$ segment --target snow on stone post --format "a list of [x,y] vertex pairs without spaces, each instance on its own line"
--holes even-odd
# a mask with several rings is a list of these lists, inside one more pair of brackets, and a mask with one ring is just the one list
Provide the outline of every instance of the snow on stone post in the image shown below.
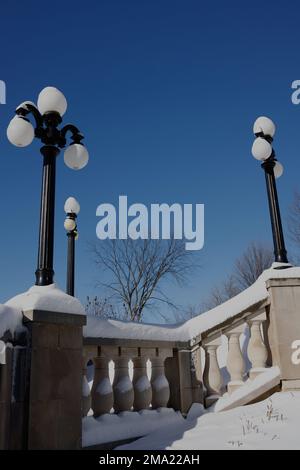
[[29,339],[27,348],[29,357],[25,367],[28,371],[28,382],[26,400],[28,418],[26,422],[27,429],[24,435],[24,447],[28,449],[50,450],[71,449],[81,449],[82,419],[82,386],[83,326],[86,322],[86,315],[83,307],[77,299],[66,294],[54,284],[46,286],[33,286],[28,291],[9,300],[6,305],[19,309],[23,314],[23,324],[27,331]]

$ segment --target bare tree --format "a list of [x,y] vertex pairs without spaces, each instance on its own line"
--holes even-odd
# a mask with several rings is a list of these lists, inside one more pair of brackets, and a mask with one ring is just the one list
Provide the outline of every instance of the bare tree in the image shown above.
[[264,270],[270,268],[274,259],[273,251],[270,248],[259,243],[252,242],[246,250],[236,261],[234,265],[233,271],[220,285],[216,286],[212,289],[208,299],[204,301],[201,305],[199,313],[206,311],[213,308],[238,294],[240,292],[253,284]]
[[100,317],[104,319],[122,319],[119,313],[113,305],[113,304],[107,301],[109,300],[105,298],[103,299],[96,296],[91,299],[88,295],[85,307],[86,314],[88,315]]
[[245,252],[241,257],[236,260],[233,275],[237,289],[241,291],[253,284],[264,270],[270,268],[274,260],[274,256],[273,252],[270,248],[259,243],[252,242]]
[[141,321],[145,308],[157,307],[160,302],[174,307],[173,303],[165,294],[162,289],[162,280],[174,280],[180,284],[184,282],[188,274],[194,266],[191,259],[191,252],[185,250],[185,243],[181,240],[128,240],[108,240],[99,243],[93,247],[96,263],[100,269],[104,268],[110,273],[111,279],[109,283],[101,283],[111,292],[111,296],[124,311],[124,317],[132,321]]

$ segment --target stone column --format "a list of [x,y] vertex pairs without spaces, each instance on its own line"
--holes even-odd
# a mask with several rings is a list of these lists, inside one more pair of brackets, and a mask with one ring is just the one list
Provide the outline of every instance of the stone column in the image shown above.
[[167,357],[165,363],[165,371],[166,377],[169,383],[170,393],[170,398],[168,404],[169,407],[179,410],[184,414],[186,414],[193,403],[203,403],[203,389],[202,376],[201,357],[199,344],[195,344],[191,349],[175,349],[173,357]]
[[133,373],[134,402],[133,406],[135,410],[140,411],[138,410],[148,409],[150,405],[152,397],[152,391],[150,382],[147,375],[147,370],[146,365],[147,361],[147,357],[143,356],[144,357],[137,357],[133,359],[133,364],[134,368]]
[[248,320],[248,324],[250,329],[250,337],[247,350],[248,357],[251,362],[252,367],[249,373],[250,379],[253,379],[258,375],[265,370],[267,358],[268,358],[268,352],[263,339],[262,334],[262,325],[266,320],[266,313],[264,309],[260,314]]
[[59,313],[47,311],[33,310],[24,312],[24,321],[30,332],[31,339],[30,382],[28,402],[28,426],[27,445],[28,449],[52,450],[67,449],[81,449],[82,409],[82,360],[83,352],[82,327],[86,321],[86,316],[82,315]]
[[151,358],[152,368],[151,382],[152,390],[152,408],[156,409],[162,407],[167,407],[168,402],[170,397],[170,390],[169,383],[166,377],[164,364],[167,357],[172,357],[173,353],[172,349],[165,349],[157,348],[157,353],[156,357]]
[[205,351],[205,366],[203,376],[204,384],[206,388],[207,393],[205,403],[207,407],[214,403],[222,394],[223,379],[221,373],[217,358],[217,350],[221,343],[221,337],[216,338],[216,339],[209,341],[208,340],[203,342],[203,346]]
[[280,369],[283,390],[300,390],[300,362],[299,364],[300,351],[300,278],[275,278],[267,280],[266,285],[270,296],[269,325],[269,342],[271,350],[272,360],[272,365],[277,365]]
[[231,330],[230,330],[225,333],[228,338],[228,351],[227,362],[226,366],[229,373],[231,379],[227,387],[229,393],[231,393],[241,386],[243,385],[244,376],[245,372],[245,364],[240,345],[240,336],[244,331],[246,325],[240,325]]
[[83,365],[82,388],[82,417],[86,417],[91,407],[91,392],[87,378],[87,364],[89,360],[89,357],[85,356],[83,356],[83,361],[82,359]]
[[129,357],[124,355],[118,357],[114,359],[115,365],[115,375],[113,384],[114,402],[114,410],[116,413],[124,411],[130,411],[133,405],[134,395],[133,386],[129,376],[129,368],[128,370]]
[[113,389],[110,381],[109,374],[109,359],[106,357],[95,357],[94,360],[94,377],[92,389],[92,408],[95,418],[99,416],[106,413],[110,413],[113,406]]

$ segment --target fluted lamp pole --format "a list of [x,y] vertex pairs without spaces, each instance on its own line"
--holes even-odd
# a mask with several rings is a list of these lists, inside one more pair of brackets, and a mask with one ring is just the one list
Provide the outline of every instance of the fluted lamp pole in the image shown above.
[[272,143],[276,128],[272,120],[267,117],[263,116],[257,119],[254,124],[253,129],[254,134],[256,137],[252,147],[252,154],[254,158],[262,162],[261,165],[265,173],[266,186],[267,190],[269,208],[273,239],[274,248],[275,262],[288,264],[287,252],[285,246],[278,197],[276,185],[276,179],[282,175],[283,171],[283,167],[281,163],[277,161],[274,149],[273,150]]
[[[43,144],[40,150],[43,157],[43,168],[41,201],[38,258],[36,273],[36,285],[43,286],[52,284],[54,275],[53,264],[54,236],[55,196],[56,166],[56,158],[59,154],[61,149],[65,147],[67,142],[67,134],[71,135],[71,142],[64,152],[64,161],[67,166],[75,170],[81,169],[87,164],[89,157],[88,152],[81,142],[83,137],[78,128],[71,124],[60,127],[62,120],[67,108],[67,101],[63,94],[57,89],[53,87],[45,87],[38,96],[37,107],[33,102],[27,101],[18,106],[16,110],[16,115],[11,121],[7,130],[7,137],[12,144],[18,147],[25,147],[31,144],[35,137]],[[34,125],[28,120],[29,116],[33,117]]]
[[69,197],[66,201],[64,207],[66,214],[66,218],[64,222],[64,227],[67,232],[68,245],[67,252],[67,270],[66,293],[69,295],[74,296],[75,284],[75,241],[78,237],[77,222],[76,222],[78,214],[80,210],[80,206],[77,200],[73,197]]

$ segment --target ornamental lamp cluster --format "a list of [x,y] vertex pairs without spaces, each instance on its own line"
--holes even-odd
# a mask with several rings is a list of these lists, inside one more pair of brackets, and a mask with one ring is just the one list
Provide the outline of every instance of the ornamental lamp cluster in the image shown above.
[[[16,147],[28,147],[36,137],[42,144],[40,151],[43,157],[43,168],[41,202],[39,239],[38,260],[36,272],[36,285],[43,286],[52,284],[54,275],[53,264],[54,234],[55,199],[56,171],[56,159],[62,149],[64,149],[64,161],[66,166],[74,170],[81,170],[87,165],[89,158],[88,152],[82,142],[84,137],[76,126],[69,124],[62,126],[62,119],[67,109],[67,100],[61,91],[54,87],[46,87],[40,93],[36,104],[31,101],[22,102],[16,109],[16,116],[10,121],[7,131],[8,140]],[[78,203],[74,198],[70,198],[66,201],[65,208],[67,217],[64,224],[70,238],[75,239],[77,232],[76,218],[80,208]],[[67,146],[67,139],[70,134],[70,140]],[[74,256],[74,248],[71,255]],[[31,116],[33,123],[29,120]]]
[[272,145],[276,129],[274,122],[269,117],[261,116],[254,121],[253,132],[256,137],[252,146],[252,154],[255,159],[261,161],[261,166],[265,173],[265,177],[268,199],[269,208],[273,239],[275,262],[278,263],[277,268],[281,269],[289,266],[287,256],[284,239],[279,205],[276,184],[275,180],[283,174],[283,165],[276,159],[275,152]]
[[[68,124],[59,131],[57,127],[62,121],[62,117],[65,113],[67,109],[67,101],[63,93],[56,88],[52,87],[46,87],[40,93],[36,104],[30,101],[26,101],[20,104],[16,109],[16,115],[11,121],[7,129],[7,135],[9,142],[18,147],[27,147],[32,143],[35,137],[39,138],[45,145],[50,144],[54,144],[61,148],[66,147],[66,133],[71,132],[72,141],[66,149],[64,153],[64,161],[67,166],[75,171],[84,168],[87,164],[89,159],[89,155],[87,150],[81,142],[83,137],[75,126]],[[31,113],[35,120],[35,125],[34,127],[28,118]]]
[[275,178],[279,178],[283,173],[283,166],[275,157],[275,153],[272,146],[273,138],[275,134],[276,127],[273,121],[267,117],[263,116],[257,119],[254,123],[253,128],[253,132],[256,137],[252,146],[252,154],[255,159],[263,162],[269,159],[274,161],[274,165],[273,169]]

